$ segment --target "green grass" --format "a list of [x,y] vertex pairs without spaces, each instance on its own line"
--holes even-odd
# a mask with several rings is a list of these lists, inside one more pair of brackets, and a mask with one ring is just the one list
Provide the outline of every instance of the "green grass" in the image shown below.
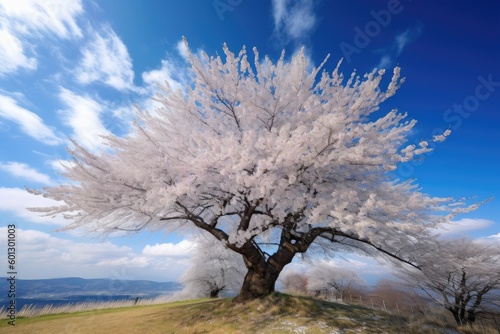
[[243,304],[236,304],[230,299],[183,301],[156,305],[138,306],[82,312],[47,315],[31,318],[17,318],[15,329],[8,325],[5,318],[0,325],[0,333],[36,333],[40,334],[67,333],[94,333],[98,334],[125,333],[135,334],[156,333],[283,333],[344,333],[385,333],[444,333],[435,323],[423,321],[415,322],[401,317],[359,306],[346,305],[323,301],[307,297],[298,297],[281,294],[274,294],[264,299],[256,300]]

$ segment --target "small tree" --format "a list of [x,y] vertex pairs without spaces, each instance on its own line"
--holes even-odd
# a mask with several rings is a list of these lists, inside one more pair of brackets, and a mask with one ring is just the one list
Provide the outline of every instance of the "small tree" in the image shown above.
[[499,297],[496,290],[500,289],[500,248],[494,244],[483,244],[466,238],[462,239],[439,241],[431,252],[419,255],[421,271],[409,268],[403,271],[405,280],[425,293],[433,300],[442,305],[451,313],[458,324],[465,324],[474,323],[477,315],[485,312],[485,307],[494,302],[498,307]]
[[342,299],[347,293],[351,292],[356,288],[366,284],[354,271],[345,268],[341,268],[334,266],[328,262],[322,261],[315,266],[307,273],[308,281],[308,290],[317,295],[323,294],[327,295],[335,292]]
[[[242,301],[270,294],[281,271],[297,254],[306,252],[312,244],[319,242],[334,250],[341,246],[387,255],[409,263],[414,259],[405,250],[407,245],[428,238],[428,228],[459,213],[475,208],[449,198],[434,198],[423,193],[410,181],[399,181],[391,173],[400,164],[432,150],[426,140],[414,145],[405,145],[406,137],[416,123],[394,109],[377,118],[373,113],[401,87],[400,69],[396,68],[386,89],[379,88],[384,71],[372,71],[361,78],[354,73],[346,80],[337,67],[331,74],[325,71],[318,77],[322,66],[312,68],[302,49],[287,62],[283,53],[275,65],[269,58],[261,59],[255,49],[254,67],[249,63],[245,48],[236,56],[224,45],[225,58],[188,55],[194,75],[193,84],[184,91],[163,87],[164,93],[154,98],[163,106],[151,112],[139,111],[132,133],[126,137],[107,136],[109,149],[96,155],[89,152],[76,143],[69,151],[75,163],[67,168],[65,174],[71,183],[33,192],[63,202],[62,206],[33,209],[51,215],[61,213],[75,221],[65,229],[84,227],[104,233],[149,229],[171,231],[185,225],[208,232],[229,249],[243,257],[247,272],[237,300]],[[441,141],[450,131],[434,138]]]
[[288,292],[294,293],[298,293],[303,294],[307,292],[307,288],[308,282],[306,275],[300,272],[294,271],[290,271],[283,274],[285,275],[280,279],[284,290]]
[[189,261],[190,266],[188,270],[180,277],[179,282],[183,284],[184,288],[181,294],[187,297],[194,298],[202,298],[204,297],[217,298],[222,291],[237,292],[241,286],[245,274],[243,259],[235,253],[230,251],[222,244],[209,235],[209,238],[205,237],[198,238],[195,252],[193,256]]

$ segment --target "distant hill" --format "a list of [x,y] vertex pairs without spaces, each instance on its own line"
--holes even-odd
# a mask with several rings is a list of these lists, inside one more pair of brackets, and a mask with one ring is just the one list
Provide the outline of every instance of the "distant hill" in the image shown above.
[[[164,295],[169,295],[182,289],[182,285],[176,282],[158,282],[143,280],[88,279],[72,277],[68,278],[42,279],[27,280],[23,279],[16,280],[16,302],[18,311],[26,304],[33,304],[39,306],[50,304],[57,305],[70,303],[103,301],[129,299],[142,298],[152,298]],[[7,301],[7,293],[0,295],[0,304],[4,306]],[[1,276],[2,283],[7,279]]]

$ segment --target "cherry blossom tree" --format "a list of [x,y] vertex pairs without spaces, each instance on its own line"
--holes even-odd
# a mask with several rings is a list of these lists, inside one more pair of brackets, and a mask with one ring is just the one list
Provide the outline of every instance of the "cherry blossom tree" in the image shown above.
[[340,62],[331,73],[312,66],[303,49],[288,60],[284,54],[274,63],[267,57],[261,58],[255,48],[253,65],[249,62],[245,47],[236,55],[223,45],[224,57],[188,54],[193,76],[192,85],[180,91],[165,85],[155,99],[161,106],[154,110],[137,112],[137,119],[131,133],[124,137],[106,136],[108,149],[92,154],[75,141],[69,151],[75,163],[63,174],[72,182],[33,192],[64,203],[60,206],[33,209],[51,215],[60,213],[74,220],[65,229],[84,227],[99,232],[154,230],[169,232],[186,226],[206,231],[229,249],[243,257],[247,272],[237,302],[269,295],[281,271],[297,254],[306,252],[313,243],[322,243],[334,250],[344,248],[382,254],[408,262],[414,260],[406,250],[408,245],[426,240],[429,228],[461,212],[469,211],[478,206],[449,198],[436,198],[423,193],[413,181],[398,180],[392,173],[400,163],[407,162],[431,151],[432,140],[443,140],[451,131],[414,145],[406,144],[408,134],[417,122],[394,110],[375,114],[381,104],[396,93],[402,82],[399,68],[395,68],[386,88],[380,88],[384,70],[375,70],[363,76],[353,73],[346,78],[339,70]]
[[431,299],[445,307],[453,316],[458,325],[474,323],[477,315],[488,312],[488,305],[492,309],[496,308],[497,312],[500,306],[500,296],[498,290],[500,286],[500,248],[498,244],[482,243],[465,238],[455,240],[449,240],[439,241],[432,250],[419,255],[420,271],[413,268],[407,268],[403,272],[405,281],[427,294]]
[[288,271],[284,273],[280,276],[280,280],[283,286],[283,289],[288,292],[295,293],[305,294],[307,291],[308,280],[305,274],[297,271],[291,270],[293,271]]
[[179,282],[183,284],[185,288],[179,293],[187,298],[202,298],[204,297],[217,298],[221,292],[225,291],[230,292],[237,292],[241,286],[245,275],[245,268],[242,257],[228,249],[215,238],[210,238],[200,237],[197,241],[197,245],[193,256],[190,260],[190,268],[180,277]]

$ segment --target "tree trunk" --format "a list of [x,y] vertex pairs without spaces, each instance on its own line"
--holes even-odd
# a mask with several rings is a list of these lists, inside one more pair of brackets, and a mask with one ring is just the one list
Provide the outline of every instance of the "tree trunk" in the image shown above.
[[458,311],[450,310],[452,313],[455,320],[457,324],[457,325],[461,325],[463,324],[462,320],[459,315],[459,312]]
[[236,249],[242,255],[246,266],[248,270],[239,294],[234,300],[236,302],[244,302],[250,300],[267,296],[273,292],[275,288],[275,283],[284,267],[291,262],[296,254],[306,252],[309,247],[316,237],[322,233],[323,229],[313,229],[307,234],[300,236],[292,235],[290,231],[295,227],[296,216],[290,214],[285,220],[284,226],[281,232],[281,236],[278,249],[273,255],[266,257],[263,252],[256,243],[252,240],[247,241],[242,247]]
[[241,289],[239,295],[235,298],[235,302],[244,302],[250,300],[267,296],[272,293],[275,289],[275,284],[278,277],[279,273],[275,274],[271,273],[267,270],[261,273],[255,270],[250,268],[246,275]]
[[458,326],[459,325],[464,325],[471,324],[475,323],[476,317],[476,315],[475,310],[465,310],[464,308],[458,307],[451,307],[447,308],[452,314]]
[[475,311],[473,311],[469,310],[467,313],[467,319],[466,323],[469,324],[474,324],[476,319],[476,315]]
[[210,298],[217,298],[219,297],[219,293],[225,288],[215,288],[210,291]]
[[241,249],[245,264],[248,270],[241,289],[239,295],[235,298],[234,302],[244,302],[250,300],[267,296],[275,291],[275,283],[284,267],[291,262],[296,252],[292,250],[290,246],[280,246],[276,253],[266,259],[262,251],[253,242],[247,242]]

